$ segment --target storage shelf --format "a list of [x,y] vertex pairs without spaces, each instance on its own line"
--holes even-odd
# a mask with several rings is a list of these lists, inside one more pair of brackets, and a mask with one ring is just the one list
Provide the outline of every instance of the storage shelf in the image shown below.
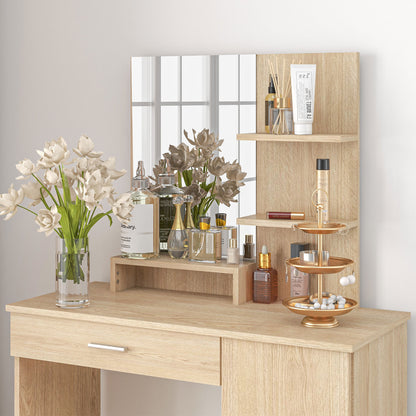
[[301,135],[282,135],[259,133],[247,133],[243,134],[237,134],[237,140],[255,141],[272,142],[295,142],[318,143],[339,143],[354,142],[358,141],[358,135],[354,134],[323,134]]
[[[237,224],[242,225],[249,225],[253,226],[273,228],[288,229],[294,228],[295,225],[305,222],[310,221],[314,221],[313,218],[302,220],[282,220],[270,219],[266,218],[266,214],[257,214],[248,216],[237,218]],[[331,221],[344,224],[347,226],[342,230],[347,230],[355,228],[358,226],[358,220],[346,220],[332,220]]]

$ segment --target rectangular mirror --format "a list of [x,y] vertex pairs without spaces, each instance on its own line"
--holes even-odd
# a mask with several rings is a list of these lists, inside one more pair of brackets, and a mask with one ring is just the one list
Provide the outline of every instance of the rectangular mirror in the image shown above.
[[[232,203],[230,207],[221,204],[219,211],[227,213],[227,223],[235,225],[237,217],[256,214],[256,142],[235,140],[238,133],[256,132],[256,55],[250,55],[220,55],[133,57],[131,61],[131,113],[132,135],[132,171],[139,160],[143,160],[147,174],[151,176],[153,167],[168,150],[169,145],[178,145],[182,142],[188,144],[183,133],[185,129],[192,139],[192,128],[198,132],[206,127],[224,140],[220,154],[228,162],[239,161],[243,171],[248,172],[236,204]],[[240,226],[240,235],[255,234],[255,227]],[[218,206],[214,204],[210,213],[218,212]]]

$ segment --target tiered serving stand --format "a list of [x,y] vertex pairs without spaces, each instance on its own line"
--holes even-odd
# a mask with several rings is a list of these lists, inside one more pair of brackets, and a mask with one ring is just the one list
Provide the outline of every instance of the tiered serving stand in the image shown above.
[[[329,257],[328,264],[323,266],[322,262],[323,242],[323,235],[336,233],[345,228],[345,224],[335,223],[329,223],[323,224],[322,218],[323,206],[314,203],[317,209],[317,223],[301,223],[295,226],[306,233],[317,235],[318,253],[318,264],[314,265],[305,265],[300,263],[299,257],[287,260],[287,265],[295,268],[302,272],[317,275],[317,295],[309,297],[299,296],[288,298],[283,301],[283,305],[293,312],[305,316],[302,321],[302,325],[313,328],[331,328],[339,326],[339,322],[335,317],[346,314],[357,308],[358,304],[355,300],[346,297],[345,308],[338,308],[338,304],[335,305],[335,309],[310,309],[313,304],[313,300],[315,297],[321,306],[325,297],[330,297],[323,290],[323,275],[339,273],[347,267],[354,264],[353,260],[340,257]],[[297,304],[305,305],[309,308],[294,306]]]

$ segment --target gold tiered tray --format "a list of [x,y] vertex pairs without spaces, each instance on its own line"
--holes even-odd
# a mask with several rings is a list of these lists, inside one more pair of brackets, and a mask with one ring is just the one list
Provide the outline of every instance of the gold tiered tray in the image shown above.
[[345,228],[346,228],[346,224],[334,223],[321,224],[321,228],[318,223],[301,223],[295,225],[296,228],[310,234],[331,234],[336,233]]
[[291,258],[286,261],[287,265],[295,267],[300,271],[305,273],[314,274],[333,274],[341,272],[346,267],[353,264],[353,260],[345,258],[337,257],[329,257],[328,265],[322,266],[306,264],[301,264],[299,257],[295,258]]

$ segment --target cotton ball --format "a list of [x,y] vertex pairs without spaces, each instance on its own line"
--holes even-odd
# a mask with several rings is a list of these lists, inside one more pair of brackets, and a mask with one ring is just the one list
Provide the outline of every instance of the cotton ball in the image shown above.
[[323,303],[321,306],[321,310],[327,310],[328,308],[327,304]]
[[315,302],[313,306],[315,310],[316,309],[320,309],[320,305],[321,306],[319,302]]
[[355,275],[353,274],[349,276],[348,275],[349,283],[350,284],[355,284],[356,280]]
[[341,277],[339,283],[343,286],[348,286],[350,284],[350,280],[349,277],[345,276],[343,277]]

